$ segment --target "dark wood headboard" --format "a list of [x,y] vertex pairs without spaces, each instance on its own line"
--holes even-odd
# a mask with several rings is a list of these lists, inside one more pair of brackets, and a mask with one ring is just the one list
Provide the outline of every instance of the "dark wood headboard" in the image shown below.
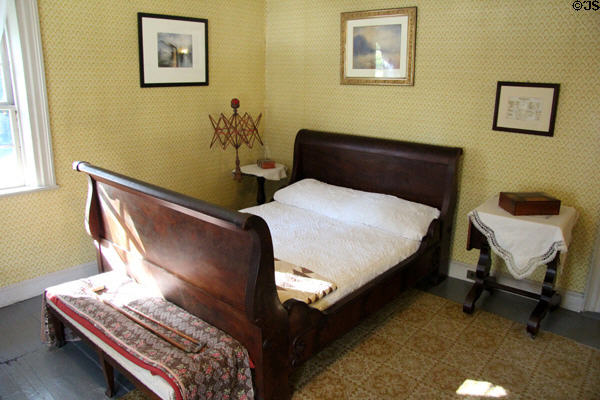
[[442,210],[446,202],[450,203],[453,199],[446,199],[446,188],[457,184],[455,177],[449,180],[446,178],[455,176],[455,170],[447,167],[455,166],[462,152],[462,148],[441,146],[342,134],[336,134],[303,129],[299,131],[295,141],[293,171],[290,179],[290,183],[306,178],[312,178],[331,184],[365,191],[390,194],[409,200],[427,204]]
[[[445,233],[446,247],[448,248],[454,217],[458,179],[457,174],[458,163],[462,152],[461,148],[426,144],[302,129],[298,133],[295,140],[293,168],[290,183],[307,178],[313,178],[326,183],[371,192],[391,194],[404,199],[429,205],[439,209],[441,226]],[[442,254],[442,262],[448,262],[448,254]]]

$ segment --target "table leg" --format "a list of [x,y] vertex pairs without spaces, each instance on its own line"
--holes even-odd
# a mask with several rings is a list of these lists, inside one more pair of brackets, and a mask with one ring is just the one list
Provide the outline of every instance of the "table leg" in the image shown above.
[[54,314],[48,306],[45,306],[49,308],[47,312],[48,316],[48,323],[52,326],[55,336],[55,347],[59,348],[65,345],[65,336],[64,329],[65,329],[64,325]]
[[116,392],[115,388],[114,371],[113,366],[107,361],[103,351],[98,349],[97,348],[97,352],[102,369],[106,384],[107,388],[105,392],[105,395],[110,398],[114,396]]
[[258,176],[257,179],[258,188],[257,191],[257,204],[260,205],[265,203],[265,178],[263,177]]
[[485,242],[481,244],[480,255],[475,275],[475,282],[467,295],[463,305],[463,312],[470,314],[474,312],[475,306],[475,302],[477,301],[484,289],[486,289],[485,280],[490,278],[491,259],[490,246]]
[[554,310],[560,304],[561,298],[560,294],[554,290],[554,286],[557,274],[560,253],[557,253],[554,259],[548,264],[544,281],[542,285],[542,289],[538,304],[536,306],[531,314],[527,323],[527,331],[532,337],[536,336],[539,330],[541,321],[550,310]]

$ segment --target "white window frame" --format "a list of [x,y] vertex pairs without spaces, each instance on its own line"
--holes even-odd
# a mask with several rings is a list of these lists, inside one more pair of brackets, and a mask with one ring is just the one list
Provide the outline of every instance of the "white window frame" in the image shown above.
[[0,196],[10,194],[57,188],[54,171],[47,97],[37,0],[8,0],[7,8],[6,29],[9,50],[13,72],[13,86],[16,93],[15,100],[18,116],[19,132],[23,149],[22,153],[25,179],[25,186],[6,189],[0,189]]

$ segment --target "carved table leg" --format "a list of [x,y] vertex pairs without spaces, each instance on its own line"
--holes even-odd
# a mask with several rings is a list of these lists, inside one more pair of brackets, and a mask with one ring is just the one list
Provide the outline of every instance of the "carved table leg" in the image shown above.
[[116,393],[115,389],[114,376],[114,370],[112,366],[106,359],[104,353],[99,349],[97,352],[104,376],[107,388],[105,393],[107,397],[113,397]]
[[554,285],[556,278],[560,252],[556,256],[551,262],[547,264],[547,269],[539,301],[535,308],[531,314],[527,323],[527,332],[534,338],[539,331],[541,320],[545,317],[549,310],[553,310],[560,304],[561,296],[554,289]]
[[484,289],[486,289],[485,280],[490,278],[491,259],[490,248],[487,243],[481,243],[480,255],[475,275],[475,282],[467,295],[463,305],[463,312],[470,314],[474,312],[475,306],[475,302],[477,301]]

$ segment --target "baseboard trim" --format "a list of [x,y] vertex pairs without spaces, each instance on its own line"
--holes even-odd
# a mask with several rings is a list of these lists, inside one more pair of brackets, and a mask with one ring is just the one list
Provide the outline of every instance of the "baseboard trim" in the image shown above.
[[[584,294],[582,293],[557,288],[562,297],[560,307],[576,312],[580,312],[583,310],[584,300]],[[538,282],[526,279],[518,280],[507,274],[500,274],[495,276],[499,283],[525,290],[538,293],[541,291],[541,282]],[[469,270],[476,271],[476,266],[456,261],[451,261],[449,269],[449,276],[461,280],[473,282],[473,280],[467,278],[467,271]]]
[[95,261],[45,275],[0,288],[0,308],[34,297],[41,294],[45,288],[65,282],[86,277],[97,273],[97,265]]

